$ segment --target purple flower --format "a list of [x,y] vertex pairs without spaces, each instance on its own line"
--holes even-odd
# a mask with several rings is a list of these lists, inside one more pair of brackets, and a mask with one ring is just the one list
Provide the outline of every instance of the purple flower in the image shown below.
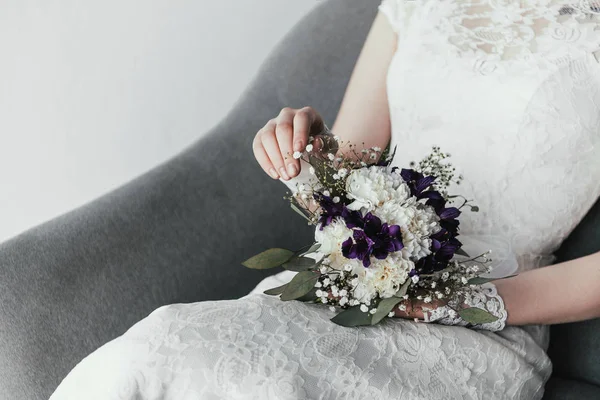
[[330,196],[326,196],[320,192],[315,192],[313,196],[322,208],[322,212],[318,222],[320,222],[320,230],[323,230],[323,228],[331,223],[336,217],[341,216],[346,208],[345,204],[342,202],[335,203]]
[[411,191],[411,195],[415,196],[420,199],[423,198],[422,193],[432,185],[436,178],[435,176],[429,176],[425,177],[423,174],[411,169],[402,169],[400,174],[403,179],[409,187]]
[[373,255],[378,259],[386,259],[389,253],[401,250],[404,246],[402,242],[402,234],[398,225],[389,225],[385,223],[382,224],[380,218],[368,212],[364,218],[364,232],[374,241],[373,250]]
[[362,261],[364,267],[369,267],[371,263],[370,260],[370,256],[373,251],[373,246],[374,242],[369,238],[363,230],[355,229],[353,234],[353,238],[351,237],[342,243],[342,253],[344,257],[351,259],[358,259]]

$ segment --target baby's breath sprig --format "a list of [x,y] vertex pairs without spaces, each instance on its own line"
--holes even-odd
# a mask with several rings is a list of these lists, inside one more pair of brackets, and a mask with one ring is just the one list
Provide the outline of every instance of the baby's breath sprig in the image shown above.
[[431,175],[438,177],[432,186],[445,197],[449,197],[448,192],[449,186],[453,183],[459,185],[463,179],[462,174],[455,178],[456,168],[449,162],[447,160],[451,154],[442,152],[439,146],[433,146],[431,154],[417,164],[418,163],[411,162],[410,166],[427,177]]

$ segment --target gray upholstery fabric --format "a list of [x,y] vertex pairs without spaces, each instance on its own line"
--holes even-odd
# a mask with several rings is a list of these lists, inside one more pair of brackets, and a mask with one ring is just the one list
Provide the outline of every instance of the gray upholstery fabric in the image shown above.
[[300,107],[309,104],[319,109],[329,123],[333,122],[349,77],[376,12],[377,0],[331,0],[325,2],[298,24],[264,64],[255,81],[246,91],[229,115],[206,136],[178,156],[110,194],[0,245],[0,399],[47,399],[60,381],[84,356],[115,337],[156,308],[164,304],[239,297],[247,293],[266,274],[245,269],[240,262],[269,247],[299,248],[312,238],[312,232],[281,198],[287,188],[265,175],[254,159],[250,145],[256,132],[284,106]]
[[600,399],[600,387],[593,385],[573,380],[569,380],[556,377],[553,376],[548,382],[545,388],[544,400],[593,400]]
[[[265,62],[254,82],[246,91],[228,116],[207,135],[178,156],[118,189],[87,205],[31,230],[0,246],[0,399],[46,399],[73,366],[97,347],[119,335],[154,309],[164,304],[241,297],[268,273],[246,270],[240,262],[268,247],[299,248],[312,238],[312,232],[281,199],[286,187],[264,175],[252,155],[251,142],[257,130],[283,107],[311,105],[320,111],[328,123],[333,123],[354,64],[381,0],[327,0],[300,22]],[[291,236],[290,226],[298,229]]]

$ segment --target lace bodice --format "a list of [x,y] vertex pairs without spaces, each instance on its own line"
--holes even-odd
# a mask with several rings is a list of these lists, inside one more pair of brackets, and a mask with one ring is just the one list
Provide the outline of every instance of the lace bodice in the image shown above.
[[398,145],[394,164],[404,166],[411,161],[418,161],[435,144],[451,154],[453,162],[465,177],[460,192],[479,205],[480,213],[464,212],[461,218],[461,234],[491,235],[510,252],[516,253],[520,271],[549,264],[553,253],[600,196],[600,2],[543,0],[529,1],[483,0],[383,0],[379,8],[387,17],[398,36],[398,47],[388,70],[387,85],[392,130],[391,147]]

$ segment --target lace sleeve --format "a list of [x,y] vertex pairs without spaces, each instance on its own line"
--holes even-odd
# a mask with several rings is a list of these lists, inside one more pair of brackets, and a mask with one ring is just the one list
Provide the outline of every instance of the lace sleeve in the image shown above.
[[387,17],[390,24],[396,33],[400,34],[407,27],[409,19],[413,12],[414,7],[417,2],[416,0],[382,0],[381,4],[377,8]]
[[492,282],[488,282],[473,289],[464,300],[464,305],[471,307],[476,307],[484,310],[498,318],[495,321],[481,324],[471,324],[462,319],[455,310],[461,307],[457,304],[450,304],[451,307],[447,306],[438,307],[430,311],[424,311],[425,322],[434,322],[446,325],[457,325],[470,327],[476,329],[495,331],[504,329],[508,315],[502,298],[497,291],[496,287]]

